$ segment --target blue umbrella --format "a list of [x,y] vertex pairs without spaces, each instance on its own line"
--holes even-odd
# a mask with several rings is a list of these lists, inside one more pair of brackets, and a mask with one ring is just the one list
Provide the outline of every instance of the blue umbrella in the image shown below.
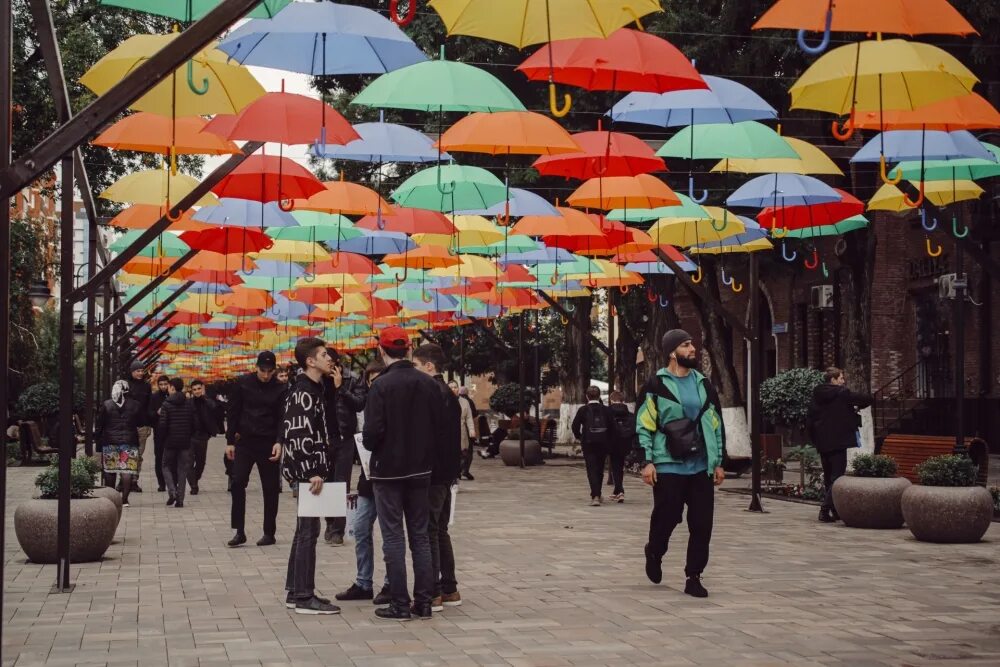
[[266,313],[269,317],[287,320],[302,318],[309,314],[312,306],[296,301],[292,301],[280,293],[276,293],[271,295],[274,299],[274,303]]
[[351,252],[371,256],[405,252],[418,246],[406,233],[366,231],[365,235],[357,238],[341,241],[340,251],[344,252]]
[[752,90],[743,85],[728,79],[707,75],[703,77],[710,89],[682,90],[663,93],[632,92],[615,104],[607,114],[614,120],[666,127],[711,123],[732,123],[753,120],[777,119],[777,111]]
[[545,247],[538,250],[520,253],[509,253],[501,257],[499,261],[504,264],[508,264],[515,263],[529,265],[535,265],[545,263],[556,263],[571,262],[578,258],[576,255],[562,248],[555,248]]
[[766,174],[750,180],[735,191],[726,201],[727,206],[761,208],[769,206],[803,206],[841,201],[841,196],[833,188],[813,177],[796,174]]
[[434,312],[446,312],[459,310],[459,301],[453,297],[433,291],[427,292],[431,298],[430,302],[426,303],[422,300],[405,300],[401,302],[402,307],[414,310],[422,310]]
[[[229,286],[222,284],[202,282],[196,282],[186,290],[188,293],[197,294],[227,294],[233,291]],[[178,285],[171,285],[166,288],[173,290],[177,289]]]
[[193,219],[202,222],[220,225],[246,227],[282,227],[295,226],[299,224],[291,214],[281,210],[276,202],[263,203],[256,201],[231,198],[222,198],[219,205],[203,207],[193,215]]
[[883,153],[886,160],[894,162],[922,160],[946,160],[968,158],[983,159],[996,163],[996,156],[991,152],[967,130],[949,132],[930,130],[894,130],[884,132],[872,138],[851,158],[851,162],[879,162]]
[[252,275],[259,277],[289,278],[298,278],[305,274],[304,270],[299,264],[292,262],[277,260],[271,260],[259,259],[255,261],[256,268]]
[[509,188],[508,200],[487,208],[457,212],[461,214],[492,216],[502,216],[508,214],[512,217],[521,217],[530,215],[551,216],[556,216],[560,215],[557,209],[542,197],[530,191],[519,188]]
[[[626,263],[623,267],[625,270],[646,275],[674,275],[674,271],[661,260],[656,262],[632,262]],[[690,261],[678,262],[678,266],[685,272],[692,272],[697,270],[697,265]]]
[[253,19],[236,30],[216,47],[241,64],[263,66],[311,75],[328,75],[384,73],[427,60],[425,54],[393,23],[372,10],[362,7],[329,3],[300,3],[292,3],[272,19]]
[[[422,133],[409,127],[392,123],[377,122],[358,124],[353,127],[362,138],[343,145],[314,145],[310,152],[318,157],[375,163],[390,162],[433,162],[438,160],[438,150],[434,145],[434,141]],[[450,156],[445,153],[441,157],[451,160]]]

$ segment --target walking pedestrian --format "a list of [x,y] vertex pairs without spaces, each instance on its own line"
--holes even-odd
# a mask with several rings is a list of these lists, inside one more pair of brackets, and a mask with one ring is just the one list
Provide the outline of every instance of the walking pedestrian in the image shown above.
[[104,479],[105,486],[114,486],[116,474],[120,476],[123,507],[129,507],[129,496],[139,469],[139,432],[146,415],[141,403],[129,397],[130,383],[125,380],[119,380],[112,386],[111,397],[102,403],[95,422],[95,439],[102,452]]
[[[373,487],[362,468],[357,487],[357,503],[353,524],[357,570],[357,577],[350,587],[335,595],[337,601],[370,600],[377,606],[388,605],[391,601],[388,577],[384,577],[383,585],[378,593],[374,594],[374,550],[373,531],[377,516]],[[386,367],[381,360],[374,360],[367,365],[364,376],[359,383],[364,386],[349,392],[361,400],[358,412],[364,410],[367,394],[372,384]],[[346,428],[345,424],[350,423],[343,416],[343,411],[348,410],[348,404],[342,401],[337,406],[343,410],[337,417],[342,429]],[[353,429],[356,429],[358,420],[355,413]],[[356,442],[352,433],[349,441]]]
[[246,489],[251,471],[256,465],[262,488],[264,508],[263,535],[257,543],[258,547],[275,544],[276,522],[280,484],[280,471],[278,462],[281,456],[281,447],[278,438],[288,387],[277,382],[275,377],[276,359],[272,351],[263,351],[258,355],[256,372],[243,375],[233,385],[229,398],[226,457],[233,462],[231,491],[232,501],[231,524],[236,533],[228,543],[229,547],[237,547],[247,542],[245,531]]
[[443,379],[442,372],[445,362],[445,356],[441,347],[431,342],[419,346],[414,352],[413,359],[417,369],[433,378],[440,392],[445,422],[445,426],[435,446],[429,493],[430,511],[428,529],[434,582],[432,600],[432,611],[443,611],[444,606],[461,606],[462,600],[457,584],[455,558],[448,525],[451,513],[452,487],[457,484],[461,469],[462,457],[461,432],[466,427],[462,417],[463,411],[457,396]]
[[840,520],[833,503],[832,490],[833,483],[846,473],[848,449],[861,446],[860,432],[861,418],[857,411],[873,404],[870,396],[854,392],[846,387],[846,374],[840,368],[830,367],[824,373],[824,383],[815,387],[807,418],[807,426],[813,444],[820,456],[823,470],[824,486],[824,496],[818,519],[822,522],[832,522]]
[[[363,446],[372,452],[370,467],[391,593],[390,606],[376,610],[376,617],[391,620],[410,620],[414,613],[421,618],[430,618],[433,577],[428,528],[430,510],[429,489],[436,442],[442,439],[445,427],[444,411],[438,388],[433,379],[417,370],[408,358],[410,344],[405,329],[393,326],[382,330],[379,337],[380,350],[386,369],[371,386],[364,412]],[[406,569],[404,523],[409,539],[414,571],[414,604],[411,612]]]
[[157,492],[166,492],[166,485],[163,470],[164,447],[165,441],[163,436],[159,431],[159,423],[161,415],[161,408],[169,394],[169,377],[161,374],[156,380],[156,388],[151,393],[149,403],[150,421],[153,433],[154,457],[154,470],[157,481]]
[[708,597],[701,578],[708,561],[714,509],[714,485],[721,485],[725,477],[722,466],[725,450],[725,436],[718,394],[709,380],[697,370],[697,352],[689,333],[675,328],[664,335],[661,344],[669,365],[658,370],[643,388],[641,405],[637,411],[637,429],[639,442],[644,451],[643,482],[653,487],[654,505],[650,520],[649,540],[645,547],[646,575],[654,584],[662,582],[662,562],[673,530],[681,521],[683,509],[686,505],[689,537],[685,570],[686,582],[684,593],[696,597]]
[[192,439],[192,465],[188,480],[191,495],[199,495],[199,483],[204,471],[207,457],[207,448],[209,439],[219,433],[221,424],[218,415],[218,408],[216,403],[206,395],[206,389],[203,380],[196,379],[191,382],[192,402],[195,414],[195,427]]
[[[295,358],[302,372],[297,375],[289,392],[284,407],[279,442],[283,451],[281,470],[285,479],[297,488],[299,484],[309,483],[309,492],[319,496],[328,473],[327,455],[329,443],[323,380],[330,373],[332,360],[323,341],[314,337],[300,339],[295,348]],[[291,546],[286,577],[286,607],[294,609],[296,614],[315,615],[329,615],[339,613],[340,609],[328,600],[317,595],[315,588],[316,549],[321,523],[318,517],[299,517]]]
[[624,470],[626,457],[633,448],[636,434],[635,417],[624,402],[624,395],[621,391],[615,390],[609,394],[609,408],[614,422],[613,439],[609,452],[611,477],[614,488],[611,500],[620,503],[624,503]]
[[599,506],[603,503],[602,488],[604,464],[614,443],[614,419],[610,410],[600,402],[601,390],[596,386],[589,386],[585,393],[588,402],[578,410],[572,423],[572,431],[575,437],[581,441],[590,488],[591,506]]
[[474,481],[474,477],[470,471],[475,452],[474,448],[479,438],[478,423],[477,425],[478,412],[469,394],[467,387],[461,386],[456,381],[451,381],[448,385],[458,398],[461,409],[461,441],[462,453],[461,478],[470,481]]
[[138,475],[141,471],[147,443],[152,432],[153,419],[149,411],[152,389],[147,379],[144,363],[138,359],[131,362],[129,376],[126,380],[128,387],[128,394],[130,399],[138,403],[140,411],[138,437],[138,467],[135,476],[132,480],[132,492],[143,493],[138,481]]
[[194,405],[184,394],[184,384],[182,378],[172,377],[168,384],[168,395],[161,408],[157,432],[163,443],[164,452],[163,473],[168,493],[167,505],[179,508],[184,507],[185,488],[192,464],[192,441],[195,431],[196,418]]

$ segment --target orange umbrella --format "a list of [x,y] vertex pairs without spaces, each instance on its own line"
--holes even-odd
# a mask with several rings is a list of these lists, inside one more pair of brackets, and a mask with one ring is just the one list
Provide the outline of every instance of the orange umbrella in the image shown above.
[[230,314],[243,314],[247,311],[257,311],[257,315],[276,303],[268,290],[253,288],[241,285],[234,288],[232,292],[221,296],[218,301],[223,304],[224,308],[244,311],[244,313],[224,311]]
[[551,118],[538,113],[523,111],[506,111],[492,113],[478,112],[470,114],[456,123],[440,137],[439,146],[443,151],[485,153],[493,155],[510,155],[514,154],[545,155],[580,152],[582,149],[567,131]]
[[876,111],[856,114],[855,125],[858,129],[882,131],[887,130],[935,130],[946,131],[991,129],[1000,127],[1000,112],[989,102],[979,94],[973,93],[968,95],[947,99],[911,110],[885,110],[880,114]]
[[[578,235],[543,236],[543,242],[548,246],[561,248],[580,255],[589,256],[609,256],[614,254],[617,247],[629,241],[631,237],[631,229],[622,222],[597,218],[597,223],[600,233],[599,237]],[[593,218],[598,216],[589,216]]]
[[[154,277],[163,273],[176,261],[176,257],[137,257],[125,263],[121,270],[126,273]],[[183,267],[172,274],[173,277],[184,278],[193,270],[187,267]]]
[[884,33],[912,35],[931,34],[969,35],[978,33],[958,11],[945,0],[838,0],[834,3],[829,0],[779,0],[753,25],[753,29],[772,28],[802,29],[815,32],[823,32],[828,29],[835,32]]
[[169,117],[146,112],[140,112],[125,117],[99,135],[92,143],[101,146],[116,150],[126,150],[169,155],[172,149],[175,154],[200,154],[213,155],[234,154],[239,152],[239,146],[217,135],[203,132],[208,122],[199,116],[186,117],[173,119]]
[[213,120],[208,125],[205,132],[211,132],[230,139],[274,142],[291,145],[318,142],[322,145],[328,144],[345,144],[361,138],[347,120],[331,106],[315,98],[282,91],[265,94],[253,101],[232,118],[226,116],[217,122]]
[[[426,245],[404,253],[386,255],[382,262],[391,267],[403,267],[407,269],[412,268],[424,270],[439,268],[445,268],[458,265],[462,262],[457,256],[451,255],[446,247],[433,245]],[[405,272],[402,280],[405,280]]]
[[597,217],[572,208],[562,207],[556,207],[560,214],[559,216],[524,216],[511,228],[510,233],[532,236],[572,236],[601,237],[602,233]]
[[680,205],[680,200],[666,183],[648,174],[641,174],[637,176],[612,177],[591,179],[582,184],[567,200],[573,206],[606,210],[619,208],[646,209]]
[[314,274],[339,274],[343,273],[373,275],[378,275],[382,273],[376,264],[366,257],[360,254],[345,252],[332,252],[328,260],[317,262],[311,267],[310,272]]
[[343,180],[343,174],[340,180],[323,182],[324,189],[306,199],[296,199],[295,208],[299,210],[309,210],[346,215],[373,215],[392,216],[393,212],[391,207],[376,191],[361,185]]
[[[158,207],[154,205],[142,204],[135,204],[124,210],[112,219],[108,224],[112,227],[123,229],[148,229],[166,214],[165,207]],[[209,224],[200,222],[193,219],[194,211],[188,210],[183,213],[178,221],[171,223],[171,230],[176,231],[199,231],[214,227]]]

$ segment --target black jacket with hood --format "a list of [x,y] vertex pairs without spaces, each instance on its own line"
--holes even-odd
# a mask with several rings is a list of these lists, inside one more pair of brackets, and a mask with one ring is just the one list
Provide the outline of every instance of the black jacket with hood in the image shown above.
[[817,451],[821,453],[826,453],[853,448],[857,443],[857,432],[861,425],[861,419],[858,411],[872,404],[872,397],[853,392],[845,386],[825,383],[815,387],[807,419],[808,432]]
[[152,389],[148,381],[142,380],[138,380],[130,375],[125,379],[129,385],[128,397],[137,403],[140,414],[138,427],[142,427],[151,426],[155,421],[149,412]]
[[145,420],[145,412],[139,402],[127,396],[121,407],[117,406],[112,399],[108,399],[103,402],[97,416],[95,426],[95,437],[99,446],[125,445],[134,446],[139,446],[138,429]]
[[282,474],[289,483],[307,482],[314,477],[326,478],[328,474],[328,452],[329,440],[327,427],[325,394],[323,384],[314,382],[303,372],[296,377],[288,394],[283,412],[282,428],[277,440],[283,447]]
[[276,443],[281,425],[283,411],[288,390],[288,385],[280,383],[273,377],[267,382],[261,382],[255,373],[249,373],[237,379],[233,386],[229,396],[226,437],[228,445],[253,444],[268,448]]
[[164,439],[164,448],[174,450],[184,450],[192,447],[192,437],[195,432],[196,421],[195,408],[192,402],[187,398],[183,392],[175,392],[166,397],[161,408],[157,426],[157,437]]
[[450,485],[460,477],[462,453],[461,444],[461,430],[464,426],[461,419],[461,407],[456,396],[444,380],[442,375],[438,374],[434,378],[442,397],[445,423],[442,437],[435,443],[434,461],[431,479],[431,485]]

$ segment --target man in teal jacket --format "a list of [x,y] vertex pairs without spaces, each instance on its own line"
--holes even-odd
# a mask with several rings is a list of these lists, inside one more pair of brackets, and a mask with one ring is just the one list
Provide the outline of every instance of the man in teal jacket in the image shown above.
[[[673,530],[680,522],[686,504],[689,536],[685,573],[687,578],[685,593],[697,597],[707,597],[707,592],[701,582],[701,576],[707,564],[713,523],[714,487],[724,481],[723,461],[725,450],[725,436],[718,394],[707,378],[697,370],[696,350],[689,333],[675,328],[664,335],[662,345],[668,360],[668,367],[660,369],[644,388],[636,416],[638,440],[644,452],[643,481],[654,488],[654,507],[650,521],[649,541],[645,547],[646,574],[654,584],[662,581],[661,563]],[[699,421],[704,446],[699,451],[679,460],[671,455],[664,425],[684,418]]]

